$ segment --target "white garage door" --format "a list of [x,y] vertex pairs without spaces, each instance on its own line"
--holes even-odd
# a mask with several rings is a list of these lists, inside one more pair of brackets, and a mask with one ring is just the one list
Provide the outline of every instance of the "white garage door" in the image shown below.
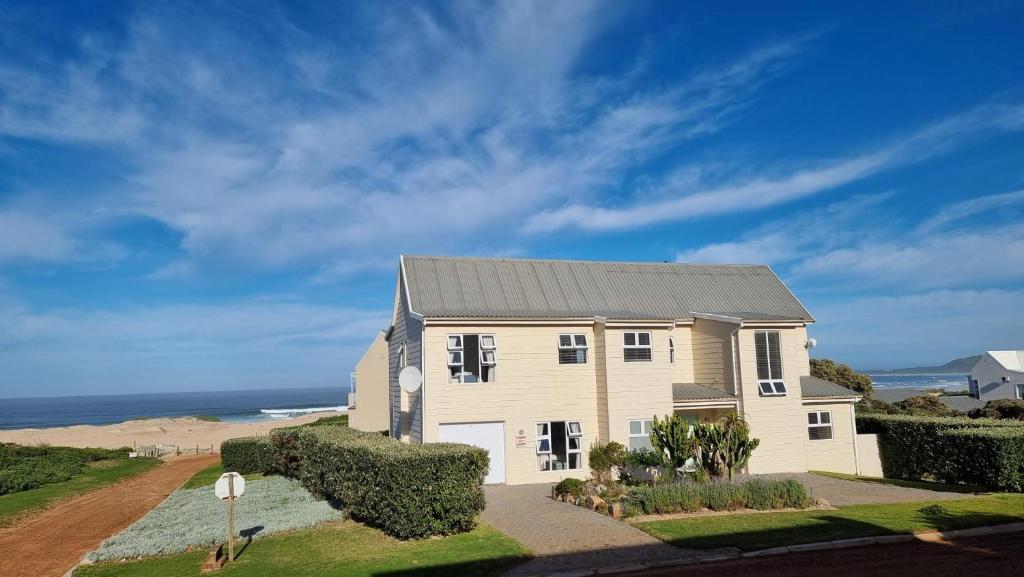
[[441,424],[439,433],[440,441],[462,443],[482,448],[488,451],[490,460],[490,468],[485,480],[486,484],[505,483],[505,438],[503,422],[486,422],[479,423]]

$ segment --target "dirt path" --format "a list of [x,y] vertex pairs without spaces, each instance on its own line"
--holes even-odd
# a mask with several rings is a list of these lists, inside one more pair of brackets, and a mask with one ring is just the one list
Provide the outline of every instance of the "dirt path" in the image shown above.
[[111,486],[88,493],[59,504],[37,515],[26,518],[10,528],[0,529],[0,577],[60,577],[77,564],[85,553],[95,548],[106,538],[118,532],[148,512],[196,472],[218,461],[219,455],[202,455],[174,459],[150,471]]

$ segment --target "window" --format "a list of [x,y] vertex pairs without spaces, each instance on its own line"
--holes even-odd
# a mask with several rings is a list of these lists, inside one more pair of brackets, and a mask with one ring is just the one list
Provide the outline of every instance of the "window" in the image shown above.
[[537,423],[536,450],[538,461],[539,471],[576,470],[582,469],[582,427],[580,421],[552,421]]
[[637,419],[635,420],[629,420],[628,425],[628,450],[633,451],[643,449],[651,450],[653,447],[650,437],[653,424],[653,419]]
[[586,364],[588,350],[587,346],[586,335],[582,334],[558,334],[558,360],[559,364]]
[[496,343],[494,334],[459,334],[447,336],[447,348],[449,375],[449,383],[463,383],[494,382],[496,377]]
[[808,413],[808,438],[811,440],[829,440],[833,438],[831,415],[829,411],[814,411]]
[[1024,399],[1024,384],[1016,384],[1016,391],[1017,399]]
[[398,352],[398,367],[399,371],[407,366],[407,345],[404,343],[400,345]]
[[625,362],[650,362],[652,358],[651,332],[623,332],[624,346],[623,357]]
[[979,382],[977,379],[969,378],[969,396],[975,398],[979,398]]
[[783,381],[780,346],[780,333],[776,331],[759,331],[754,334],[755,339],[756,359],[760,395],[765,396],[781,396],[787,393],[786,387]]
[[675,354],[674,339],[671,337],[669,337],[669,362],[673,365],[675,362]]
[[1008,383],[1009,381],[1009,377],[1005,376],[1003,376],[1002,375],[1001,380],[1004,383]]

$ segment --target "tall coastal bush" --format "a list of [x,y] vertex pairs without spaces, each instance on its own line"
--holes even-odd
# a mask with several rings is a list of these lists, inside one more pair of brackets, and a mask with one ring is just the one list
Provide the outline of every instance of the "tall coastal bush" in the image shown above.
[[9,443],[0,443],[0,495],[30,490],[49,484],[68,480],[84,472],[90,462],[112,459],[126,458],[130,448],[114,449],[56,447],[44,445],[36,446],[26,446]]
[[276,430],[272,436],[276,462],[283,472],[297,477],[314,495],[336,501],[354,516],[398,538],[414,538],[463,532],[472,529],[484,505],[483,481],[489,466],[487,451],[466,445],[440,443],[408,444],[374,433],[365,433],[344,427],[324,426]]
[[266,437],[243,437],[225,440],[221,445],[221,459],[224,470],[237,472],[243,475],[259,473],[268,473],[274,471],[274,460],[273,449],[270,439]]
[[922,417],[902,415],[866,415],[857,417],[858,433],[877,433],[883,470],[885,477],[917,480],[923,478],[955,483],[967,483],[997,489],[1024,490],[1024,483],[1020,480],[1024,474],[1024,423],[1015,420],[975,419],[948,417]]

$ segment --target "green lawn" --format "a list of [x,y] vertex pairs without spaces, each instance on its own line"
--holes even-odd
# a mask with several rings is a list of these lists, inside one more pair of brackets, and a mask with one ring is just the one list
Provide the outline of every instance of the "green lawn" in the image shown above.
[[[946,530],[1024,521],[1024,494],[991,494],[962,500],[849,506],[833,510],[725,515],[643,522],[635,525],[658,538],[681,547],[702,549],[731,546],[746,550],[755,550],[785,545],[930,530]],[[931,505],[936,505],[943,510],[921,511]]]
[[977,487],[966,485],[950,484],[925,481],[917,481],[861,476],[841,473],[818,471],[810,471],[818,475],[837,478],[847,480],[879,483],[909,488],[948,492],[967,493],[982,493],[986,491]]
[[[407,541],[395,540],[374,529],[350,521],[346,521],[297,532],[268,537],[254,541],[242,550],[234,564],[227,565],[218,575],[225,577],[275,577],[285,575],[292,577],[439,577],[444,576],[485,577],[526,558],[528,554],[518,543],[489,526],[483,525],[469,533],[442,538]],[[107,563],[81,567],[75,571],[74,577],[182,577],[199,575],[199,566],[208,553],[201,551],[139,561]]]
[[[191,489],[214,484],[217,480],[224,472],[221,464],[215,464],[201,470],[188,480],[181,488],[184,489]],[[244,475],[245,481],[251,481],[263,478],[263,474],[252,474],[248,475]]]
[[36,489],[0,496],[0,526],[9,526],[19,517],[47,507],[55,502],[76,496],[86,492],[106,486],[148,470],[159,464],[159,460],[151,458],[137,458],[100,461],[90,463],[86,472],[67,481],[45,485]]

